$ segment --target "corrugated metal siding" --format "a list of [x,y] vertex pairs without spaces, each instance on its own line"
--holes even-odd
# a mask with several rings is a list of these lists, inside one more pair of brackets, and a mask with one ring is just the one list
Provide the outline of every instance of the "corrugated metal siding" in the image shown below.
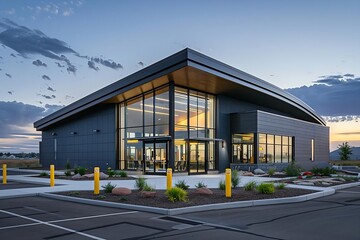
[[[55,167],[65,167],[66,162],[69,161],[72,167],[77,166],[91,167],[98,166],[104,169],[108,166],[114,168],[116,165],[116,145],[115,104],[111,104],[107,105],[103,105],[65,123],[42,132],[41,163],[44,167],[50,164],[55,164]],[[56,162],[55,159],[55,152],[54,139],[56,139],[57,147]],[[77,134],[70,134],[70,132],[76,132]],[[56,135],[52,137],[52,133],[56,133]],[[100,132],[93,132],[97,129]]]

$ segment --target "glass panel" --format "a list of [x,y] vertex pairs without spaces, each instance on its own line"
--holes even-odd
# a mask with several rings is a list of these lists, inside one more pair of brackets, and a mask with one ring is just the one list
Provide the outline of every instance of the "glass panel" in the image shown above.
[[167,125],[158,125],[160,126],[155,126],[155,136],[168,136],[169,134],[169,126]]
[[138,97],[140,98],[137,98],[128,102],[127,101],[126,112],[126,125],[127,127],[142,126],[143,124],[143,116],[142,101],[142,97]]
[[266,144],[261,143],[263,144],[259,144],[259,162],[262,163],[266,163]]
[[198,172],[197,171],[197,144],[195,143],[190,143],[190,173]]
[[197,126],[203,128],[205,128],[205,116],[206,112],[205,105],[205,94],[203,93],[198,92],[198,110],[197,114],[198,122]]
[[275,144],[281,144],[281,136],[275,136]]
[[176,87],[175,92],[175,116],[175,124],[178,125],[182,125],[186,126],[188,122],[187,121],[187,113],[188,105],[187,107],[188,101],[187,90],[185,89],[180,88]]
[[198,156],[197,154],[198,168],[198,172],[201,173],[205,172],[205,143],[198,143],[197,146],[197,152]]
[[124,128],[125,126],[125,108],[124,103],[121,103],[120,106],[120,119],[119,117],[120,121],[120,128]]
[[205,138],[206,136],[206,132],[205,128],[198,128],[197,130],[198,134],[197,132],[198,138]]
[[259,134],[259,143],[266,143],[266,134]]
[[127,169],[136,170],[141,170],[142,168],[142,143],[138,142],[133,142],[129,141],[126,145],[126,161]]
[[289,139],[290,138],[286,136],[282,136],[282,144],[283,146],[288,145]]
[[266,155],[267,163],[273,163],[274,161],[274,145],[270,144],[268,144],[267,147],[267,153]]
[[175,165],[175,171],[180,172],[186,171],[187,169],[187,165],[186,142],[183,140],[175,140],[175,162],[174,167]]
[[293,159],[293,149],[291,145],[289,145],[289,161],[290,163]]
[[144,125],[146,126],[153,125],[153,121],[154,115],[153,117],[154,111],[154,105],[153,100],[154,102],[153,93],[149,93],[151,94],[146,94],[144,100]]
[[175,125],[175,139],[187,139],[188,137],[187,128],[188,127],[184,126]]
[[147,143],[146,142],[144,151],[145,159],[145,171],[148,172],[154,172],[154,163],[155,159],[154,144],[152,143]]
[[128,128],[126,129],[127,137],[128,138],[135,138],[142,137],[143,135],[143,128],[141,127],[138,127],[134,128]]
[[211,141],[208,144],[208,169],[210,170],[214,170],[215,168],[215,161],[214,152],[215,146],[215,142]]
[[189,118],[190,126],[197,126],[197,99],[196,92],[192,91],[190,91],[189,101]]
[[146,126],[148,127],[144,127],[144,137],[149,137],[154,136],[153,130],[154,132],[154,126]]
[[189,132],[190,136],[188,137],[193,138],[197,138],[197,128],[195,127],[189,127]]
[[288,159],[289,156],[288,147],[289,149],[288,145],[283,145],[282,148],[282,162],[285,163],[289,162]]
[[233,163],[241,163],[241,144],[233,144]]
[[164,88],[156,91],[155,102],[155,125],[168,124],[169,124],[169,95],[168,88]]
[[214,103],[214,96],[208,95],[207,102],[207,128],[213,128],[215,127],[214,120],[214,110],[215,112]]
[[158,172],[166,172],[167,156],[167,144],[165,143],[156,143],[155,146],[155,169],[156,167],[155,171]]
[[274,144],[274,135],[268,134],[267,135],[267,144]]
[[281,145],[275,145],[275,162],[277,163],[281,163]]

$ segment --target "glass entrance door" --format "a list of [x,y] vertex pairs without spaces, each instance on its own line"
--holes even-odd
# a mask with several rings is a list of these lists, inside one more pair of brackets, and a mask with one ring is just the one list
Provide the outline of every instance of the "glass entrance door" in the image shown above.
[[144,145],[144,154],[145,164],[144,169],[145,173],[166,173],[167,158],[167,142],[145,142]]
[[254,163],[253,150],[253,144],[233,144],[233,162],[236,163]]
[[206,142],[190,142],[190,164],[189,162],[190,170],[190,174],[193,173],[205,173],[206,171]]

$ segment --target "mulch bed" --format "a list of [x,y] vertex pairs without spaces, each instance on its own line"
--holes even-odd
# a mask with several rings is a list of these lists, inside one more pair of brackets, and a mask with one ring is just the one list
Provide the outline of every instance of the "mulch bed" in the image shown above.
[[212,195],[200,195],[193,189],[188,190],[188,202],[176,202],[174,203],[168,200],[165,194],[165,190],[156,190],[156,198],[143,198],[138,190],[133,190],[131,194],[127,196],[119,196],[101,191],[99,195],[94,195],[92,191],[83,191],[59,192],[54,194],[76,197],[113,202],[148,206],[172,209],[173,208],[177,208],[210,204],[231,202],[251,200],[255,200],[290,197],[313,193],[316,191],[289,188],[281,189],[276,189],[275,194],[261,194],[254,191],[246,191],[242,188],[237,188],[232,190],[232,198],[226,198],[224,190],[215,189],[211,189],[214,194]]

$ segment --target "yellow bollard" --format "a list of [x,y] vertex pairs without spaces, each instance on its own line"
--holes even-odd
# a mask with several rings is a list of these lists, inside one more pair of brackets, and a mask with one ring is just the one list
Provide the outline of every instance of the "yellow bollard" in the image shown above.
[[54,166],[54,165],[50,165],[50,187],[54,187],[55,185],[55,176],[54,169],[55,171]]
[[167,171],[167,190],[171,189],[172,187],[172,168],[168,168]]
[[5,164],[2,165],[2,169],[3,175],[2,173],[3,177],[3,182],[2,180],[3,184],[7,184],[7,165]]
[[100,189],[99,191],[100,185],[100,171],[99,167],[95,167],[94,170],[94,194],[97,195],[100,193]]
[[226,178],[225,182],[226,188],[225,195],[227,198],[231,198],[231,194],[232,196],[231,191],[231,170],[232,169],[228,168],[226,170]]

